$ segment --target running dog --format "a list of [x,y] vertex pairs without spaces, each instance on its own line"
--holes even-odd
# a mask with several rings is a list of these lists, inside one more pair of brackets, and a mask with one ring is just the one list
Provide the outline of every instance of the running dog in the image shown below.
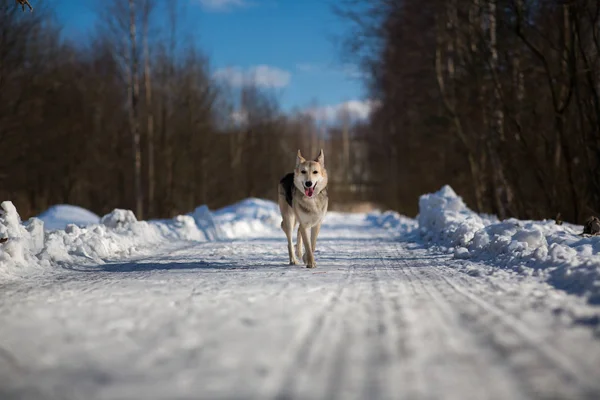
[[[282,217],[281,227],[287,237],[290,266],[298,264],[294,251],[292,241],[293,230],[297,224],[299,225],[297,234],[296,253],[300,258],[302,247],[302,242],[304,241],[305,252],[302,258],[308,268],[316,268],[314,254],[317,237],[319,233],[322,221],[326,214],[328,206],[327,184],[328,178],[325,166],[324,153],[322,149],[315,161],[307,161],[298,149],[295,169],[280,180],[278,188],[278,202]],[[310,228],[310,237],[307,235]]]

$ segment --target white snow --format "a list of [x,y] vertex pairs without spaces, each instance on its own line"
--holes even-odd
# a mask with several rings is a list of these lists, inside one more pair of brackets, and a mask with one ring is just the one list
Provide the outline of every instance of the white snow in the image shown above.
[[218,226],[223,237],[230,239],[236,238],[243,239],[280,235],[280,228],[281,218],[278,205],[271,201],[254,198],[249,198],[230,206],[225,207],[214,212],[213,217],[215,222]]
[[[279,209],[276,203],[256,198],[251,198],[212,212],[205,206],[200,206],[190,213],[166,220],[138,221],[132,211],[117,209],[101,218],[83,208],[66,205],[54,206],[38,217],[22,223],[14,205],[8,201],[1,204],[0,237],[9,239],[0,245],[0,279],[9,279],[72,265],[92,265],[144,255],[158,246],[175,245],[179,242],[198,242],[281,237]],[[581,237],[582,227],[566,224],[557,226],[552,220],[538,221],[524,221],[513,219],[502,221],[493,216],[477,214],[468,208],[460,197],[448,185],[437,192],[421,196],[419,200],[419,214],[416,221],[391,211],[349,215],[330,212],[326,220],[343,227],[358,216],[400,238],[414,240],[417,232],[418,239],[435,250],[450,254],[456,259],[483,262],[490,266],[512,270],[524,276],[540,276],[555,287],[583,296],[592,304],[600,304],[600,237]]]
[[36,217],[44,222],[44,228],[47,230],[64,230],[70,224],[74,224],[80,226],[84,226],[92,224],[98,224],[100,221],[100,217],[94,213],[84,208],[72,205],[64,204],[60,204],[51,207]]
[[220,228],[216,223],[214,219],[212,214],[209,209],[205,204],[196,208],[190,215],[193,219],[197,228],[201,230],[204,234],[207,240],[217,240],[223,237],[224,235]]
[[7,241],[0,243],[0,279],[10,276],[13,271],[19,269],[39,269],[43,265],[47,266],[49,263],[40,263],[36,256],[43,249],[44,238],[43,223],[38,219],[33,218],[24,225],[13,203],[9,201],[5,201],[0,204],[0,239]]
[[[98,222],[81,227],[75,224],[68,224],[64,230],[52,230],[44,232],[44,223],[41,219],[33,218],[23,225],[17,211],[11,202],[7,201],[1,205],[3,211],[0,217],[0,238],[6,238],[7,242],[0,244],[0,278],[8,279],[26,276],[33,273],[48,272],[52,268],[77,264],[102,264],[109,260],[121,259],[141,254],[148,249],[173,241],[203,241],[212,240],[218,236],[216,232],[205,225],[199,226],[193,216],[178,216],[170,220],[154,221],[137,221],[132,211],[117,209],[106,215]],[[51,219],[51,223],[57,222]]]
[[[439,206],[421,219],[435,225],[427,243],[446,248],[446,254],[425,247],[416,221],[394,213],[350,214],[328,212],[316,249],[317,270],[287,265],[286,238],[278,227],[275,204],[253,199],[213,212],[202,206],[189,215],[161,221],[136,221],[128,211],[117,210],[102,219],[106,223],[81,228],[71,224],[65,231],[54,231],[40,243],[41,222],[22,225],[12,204],[2,203],[1,230],[17,248],[17,258],[38,262],[53,248],[66,260],[64,269],[49,261],[51,273],[3,283],[0,293],[0,398],[5,399],[270,399],[467,399],[600,398],[600,377],[599,308],[585,303],[582,297],[565,294],[535,276],[522,275],[473,260],[470,247],[477,240],[487,249],[498,235],[510,237],[522,251],[536,251],[551,244],[539,223],[520,228],[469,213],[449,189],[442,194],[429,195]],[[476,226],[476,220],[484,226],[473,233],[464,226]],[[592,257],[595,249],[590,244],[584,253]],[[510,243],[493,248],[509,251]],[[454,253],[471,257],[456,260]],[[441,232],[445,223],[453,232]]]
[[[175,245],[179,242],[198,242],[281,237],[279,209],[276,203],[256,198],[250,198],[213,212],[203,205],[188,214],[165,220],[137,221],[132,211],[117,209],[101,218],[83,208],[66,205],[54,206],[38,217],[22,223],[12,202],[1,203],[0,238],[8,238],[7,242],[0,244],[0,279],[9,279],[72,265],[92,265],[144,255],[158,246]],[[600,304],[600,237],[583,237],[579,235],[583,228],[569,224],[557,225],[551,220],[541,221],[499,220],[493,216],[477,214],[468,208],[460,197],[447,185],[438,192],[421,196],[417,221],[390,211],[353,215],[330,212],[326,221],[342,226],[357,223],[352,219],[357,216],[406,240],[418,239],[435,250],[450,254],[456,259],[483,262],[490,266],[512,270],[524,276],[540,276],[555,287],[583,296],[592,304]]]
[[[94,219],[93,214],[82,208],[65,205],[55,207],[23,224],[14,205],[9,201],[2,203],[3,213],[0,217],[0,238],[7,238],[8,242],[0,244],[0,280],[22,277],[32,273],[46,272],[59,266],[69,268],[74,265],[93,265],[142,255],[158,246],[186,241],[202,242],[229,239],[242,239],[272,236],[280,233],[279,226],[281,221],[277,204],[270,201],[258,199],[247,199],[211,213],[207,206],[200,206],[188,215],[181,215],[171,219],[138,221],[131,210],[116,209],[101,218]],[[45,230],[44,220],[49,222],[52,228]],[[64,230],[55,228],[66,222]]]
[[189,216],[179,216],[167,221],[137,221],[132,211],[116,209],[102,218],[102,223],[80,228],[75,225],[68,225],[66,230],[49,232],[46,236],[44,251],[37,257],[43,260],[47,260],[53,263],[64,263],[68,264],[81,263],[87,264],[91,262],[95,264],[101,264],[109,260],[121,259],[133,256],[151,248],[173,240],[184,241],[206,241],[207,239],[203,232],[197,227],[193,218]]
[[422,240],[440,250],[453,254],[455,258],[482,261],[493,266],[513,269],[524,275],[543,274],[550,284],[569,292],[585,296],[591,304],[600,304],[600,236],[584,237],[580,235],[583,231],[583,227],[569,224],[557,225],[554,220],[528,221],[509,219],[500,222],[494,217],[478,214],[469,209],[458,195],[447,185],[437,192],[420,196],[418,223]]
[[393,211],[388,211],[384,212],[372,212],[367,215],[367,219],[377,226],[391,230],[400,235],[406,235],[411,233],[418,227],[417,222],[413,219],[402,215]]

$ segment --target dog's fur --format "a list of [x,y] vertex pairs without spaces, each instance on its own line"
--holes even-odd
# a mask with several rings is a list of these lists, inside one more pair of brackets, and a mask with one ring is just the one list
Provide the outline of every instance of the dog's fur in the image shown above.
[[[328,206],[327,184],[328,180],[323,151],[322,148],[317,158],[313,161],[307,161],[298,149],[295,171],[288,174],[280,181],[278,189],[278,202],[283,220],[281,226],[287,237],[289,258],[290,265],[298,264],[292,242],[293,229],[298,225],[296,252],[300,258],[302,245],[304,241],[305,252],[302,258],[308,268],[316,268],[314,254],[317,237],[319,233],[322,221],[326,214]],[[305,186],[309,181],[313,183],[309,189]],[[310,228],[310,237],[307,235]]]

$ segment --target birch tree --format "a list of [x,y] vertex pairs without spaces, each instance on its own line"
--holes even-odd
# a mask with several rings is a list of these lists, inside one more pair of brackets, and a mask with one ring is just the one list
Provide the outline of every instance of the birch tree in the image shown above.
[[139,77],[139,65],[138,42],[136,23],[136,5],[134,0],[129,0],[129,34],[127,66],[127,79],[129,99],[128,104],[129,126],[131,138],[134,180],[135,212],[138,219],[143,219],[143,208],[141,144],[139,109],[140,86]]
[[152,81],[151,62],[149,44],[149,24],[150,16],[154,7],[154,0],[144,0],[143,17],[143,36],[144,58],[144,80],[147,130],[146,134],[147,148],[147,204],[148,208],[147,215],[154,215],[155,209],[155,187],[156,183],[155,176],[155,159],[154,155],[155,151],[154,114],[154,106],[152,100]]

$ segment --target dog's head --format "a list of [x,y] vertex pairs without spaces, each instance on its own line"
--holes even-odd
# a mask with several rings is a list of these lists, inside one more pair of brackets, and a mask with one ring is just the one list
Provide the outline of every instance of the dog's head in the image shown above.
[[317,158],[313,161],[306,160],[301,154],[300,150],[298,150],[295,170],[294,171],[294,183],[297,189],[304,193],[307,197],[312,198],[321,192],[327,185],[328,179],[325,167],[324,154],[322,148]]

